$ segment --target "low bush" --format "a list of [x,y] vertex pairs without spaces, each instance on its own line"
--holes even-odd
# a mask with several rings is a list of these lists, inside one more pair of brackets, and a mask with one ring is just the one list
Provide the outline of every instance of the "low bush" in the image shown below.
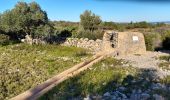
[[148,51],[152,51],[156,50],[156,49],[161,47],[161,38],[159,34],[157,33],[145,33],[144,35],[146,48]]
[[163,33],[162,36],[162,45],[164,49],[166,49],[170,50],[170,31],[167,31]]
[[169,63],[170,59],[170,56],[160,56],[159,58],[160,60],[164,60],[164,62],[159,63],[159,67],[164,70],[170,70],[170,61]]
[[79,31],[79,32],[76,37],[79,38],[86,38],[94,40],[98,39],[102,39],[103,37],[103,32],[99,30],[93,31],[94,32],[87,30],[85,31],[84,29],[83,31]]
[[161,79],[161,83],[170,85],[170,76],[166,76],[165,78]]
[[9,36],[8,35],[0,34],[0,44],[2,45],[8,42],[9,40]]
[[162,60],[169,61],[170,60],[170,56],[160,56],[159,59]]

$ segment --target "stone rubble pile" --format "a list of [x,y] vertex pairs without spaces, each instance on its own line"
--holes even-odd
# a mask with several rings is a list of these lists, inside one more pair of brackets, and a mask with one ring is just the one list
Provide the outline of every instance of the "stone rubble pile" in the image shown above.
[[66,41],[61,45],[68,46],[72,46],[79,47],[83,48],[88,49],[95,52],[101,51],[102,47],[102,40],[98,39],[94,41],[95,40],[90,40],[87,38],[79,38],[81,39],[75,38],[67,38]]
[[21,42],[31,44],[29,45],[36,44],[46,44],[46,42],[40,39],[33,39],[31,36],[27,35],[26,34],[25,39],[21,39]]

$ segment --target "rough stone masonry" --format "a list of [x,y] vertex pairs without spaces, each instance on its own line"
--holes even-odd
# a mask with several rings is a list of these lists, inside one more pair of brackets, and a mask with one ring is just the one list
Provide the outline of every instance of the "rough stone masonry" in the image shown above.
[[142,54],[146,52],[146,48],[143,34],[139,32],[117,32],[111,31],[107,31],[104,33],[103,40],[103,49],[106,51],[115,50],[119,55],[134,54]]
[[[146,52],[146,50],[144,38],[143,34],[139,32],[121,32],[109,31],[105,31],[104,35],[103,36],[103,40],[98,39],[96,40],[90,40],[87,38],[67,38],[65,42],[61,43],[61,45],[68,46],[72,46],[79,47],[91,50],[94,53],[96,53],[100,51],[115,51],[118,55],[135,54],[142,54]],[[27,35],[25,39],[22,39],[22,42],[25,42],[29,44],[44,44],[47,42],[37,39],[33,39],[28,36]]]
[[143,34],[139,32],[121,32],[109,31],[105,31],[104,35],[103,36],[103,40],[101,40],[97,39],[96,41],[87,39],[88,38],[83,39],[82,37],[81,39],[75,38],[68,38],[63,44],[63,45],[68,46],[73,46],[80,47],[92,50],[92,51],[97,52],[104,50],[105,51],[113,51],[117,52],[118,55],[135,54],[142,54],[146,52],[146,48]]

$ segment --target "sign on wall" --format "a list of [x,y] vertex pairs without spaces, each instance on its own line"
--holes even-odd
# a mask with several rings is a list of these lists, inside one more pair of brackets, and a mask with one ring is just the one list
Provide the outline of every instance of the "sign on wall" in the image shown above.
[[134,42],[139,41],[138,36],[133,36],[132,38]]

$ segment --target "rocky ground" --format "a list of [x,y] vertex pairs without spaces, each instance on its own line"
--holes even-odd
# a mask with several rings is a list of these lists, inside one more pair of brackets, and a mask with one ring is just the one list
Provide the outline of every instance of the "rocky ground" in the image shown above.
[[[102,95],[89,95],[83,99],[86,100],[169,100],[170,98],[169,96],[170,92],[170,86],[166,84],[160,83],[160,79],[170,75],[170,71],[168,70],[164,70],[159,67],[159,64],[165,61],[163,61],[158,58],[161,56],[165,56],[169,55],[168,53],[158,52],[147,52],[146,54],[140,55],[134,55],[118,56],[115,58],[119,59],[123,59],[123,60],[128,63],[124,63],[123,66],[127,67],[132,66],[141,69],[147,70],[149,73],[144,74],[148,77],[151,77],[151,79],[156,80],[153,82],[149,79],[144,79],[142,78],[138,80],[132,82],[132,86],[127,87],[121,86],[117,88],[113,91],[110,91],[106,92]],[[135,85],[137,85],[137,87],[133,87],[133,83]],[[146,86],[144,89],[143,86]],[[155,82],[155,81],[157,81],[159,82]]]
[[162,70],[158,65],[162,62],[164,61],[158,59],[160,58],[158,57],[162,56],[166,56],[170,55],[168,53],[158,52],[151,52],[147,51],[145,54],[139,55],[141,54],[131,55],[118,56],[115,58],[120,59],[122,59],[128,62],[129,63],[123,66],[128,66],[132,65],[134,67],[145,69],[150,69],[155,70],[157,76],[162,78],[163,77],[168,76],[166,75],[170,75],[170,71],[168,70]]
[[140,55],[139,54],[113,57],[109,57],[93,65],[92,67],[78,75],[65,81],[61,84],[57,86],[42,97],[40,100],[170,100],[170,73],[168,69],[162,69],[160,66],[160,63],[164,63],[165,61],[168,66],[165,67],[169,67],[169,62],[169,60],[168,60],[164,60],[159,58],[167,56],[168,58],[169,59],[169,55],[168,53],[156,52],[147,52],[146,54]]
[[140,89],[133,89],[132,93],[124,93],[126,92],[128,88],[122,87],[117,88],[115,91],[108,92],[104,93],[101,97],[101,95],[92,96],[88,95],[85,99],[84,97],[84,100],[170,100],[164,96],[163,96],[158,93],[154,93],[153,91],[159,91],[159,92],[163,91],[167,91],[169,93],[168,91],[170,91],[170,87],[168,87],[159,83],[153,84],[155,83],[151,84],[149,88],[147,90],[143,91],[143,90],[139,88]]

